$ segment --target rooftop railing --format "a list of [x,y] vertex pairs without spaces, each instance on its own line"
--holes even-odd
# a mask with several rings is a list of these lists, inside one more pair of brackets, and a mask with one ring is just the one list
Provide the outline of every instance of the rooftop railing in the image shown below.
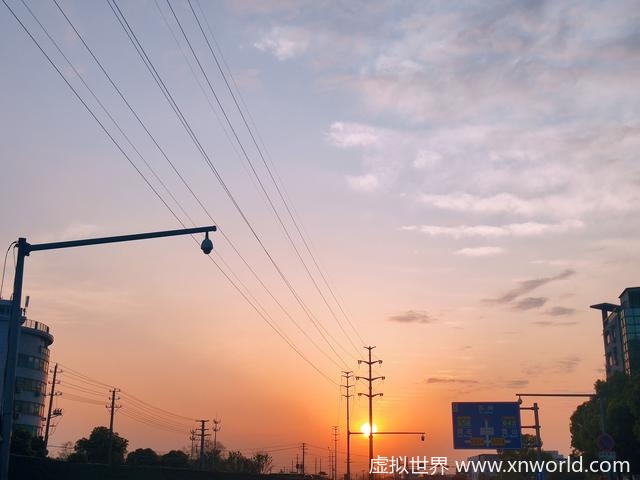
[[24,327],[29,328],[47,333],[48,334],[50,333],[50,329],[49,326],[41,322],[35,321],[30,319],[26,319],[22,325]]

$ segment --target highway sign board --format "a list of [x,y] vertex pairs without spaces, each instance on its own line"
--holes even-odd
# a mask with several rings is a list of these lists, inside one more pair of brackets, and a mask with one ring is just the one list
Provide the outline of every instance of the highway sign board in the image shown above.
[[522,445],[520,410],[518,402],[452,402],[452,411],[454,449],[520,449]]

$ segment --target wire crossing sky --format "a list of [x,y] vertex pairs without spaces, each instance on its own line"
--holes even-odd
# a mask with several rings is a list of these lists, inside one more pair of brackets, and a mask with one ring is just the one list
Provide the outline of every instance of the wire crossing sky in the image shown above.
[[[110,387],[93,378],[109,378],[140,391],[138,398],[121,391],[123,424],[134,447],[178,448],[176,434],[187,445],[190,421],[170,412],[188,412],[225,418],[225,443],[249,450],[251,445],[282,445],[287,456],[303,441],[318,448],[331,441],[331,425],[345,427],[338,385],[342,369],[356,372],[363,345],[376,345],[386,380],[375,406],[381,430],[426,430],[433,455],[451,455],[450,402],[469,400],[511,401],[517,389],[588,391],[603,372],[599,319],[587,306],[615,299],[624,288],[638,285],[630,259],[638,256],[640,188],[640,122],[638,21],[633,2],[571,4],[563,2],[329,2],[156,0],[141,3],[110,0],[102,2],[3,0],[0,18],[2,172],[1,231],[6,246],[21,236],[42,242],[215,223],[218,227],[209,263],[191,240],[177,239],[123,247],[112,246],[29,258],[24,292],[32,297],[28,315],[49,325],[53,331],[52,360],[79,366],[92,377],[63,373],[62,396],[74,404],[55,431],[54,444],[79,438],[106,418],[94,408]],[[568,417],[577,404],[565,399],[556,406],[540,402],[546,446],[566,452],[569,447]],[[389,455],[426,454],[409,439],[382,439],[376,448]],[[352,414],[354,431],[364,422],[366,405],[355,400]],[[354,441],[355,455],[367,453],[365,442]]]

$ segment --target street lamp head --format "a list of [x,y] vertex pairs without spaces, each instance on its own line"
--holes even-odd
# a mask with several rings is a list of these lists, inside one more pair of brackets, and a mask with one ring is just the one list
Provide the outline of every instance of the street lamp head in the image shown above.
[[201,248],[203,252],[203,253],[207,255],[211,253],[213,249],[213,244],[211,240],[210,241],[208,232],[206,232],[205,237],[201,244]]

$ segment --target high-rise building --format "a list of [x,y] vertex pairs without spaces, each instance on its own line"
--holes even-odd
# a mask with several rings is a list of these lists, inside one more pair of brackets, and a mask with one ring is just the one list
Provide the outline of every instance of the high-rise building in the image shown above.
[[[21,329],[16,374],[16,390],[14,400],[14,417],[13,430],[25,429],[35,436],[42,436],[42,428],[45,412],[45,404],[49,363],[49,346],[54,342],[48,326],[42,323],[26,318],[26,313],[23,309],[23,323]],[[6,358],[8,328],[12,301],[0,299],[0,370],[1,378],[4,378]],[[3,386],[0,380],[0,399]]]
[[622,372],[629,376],[635,372],[640,372],[640,286],[626,289],[619,296],[620,304],[602,303],[590,306],[592,308],[600,310],[602,315],[605,362],[607,378],[617,372]]

